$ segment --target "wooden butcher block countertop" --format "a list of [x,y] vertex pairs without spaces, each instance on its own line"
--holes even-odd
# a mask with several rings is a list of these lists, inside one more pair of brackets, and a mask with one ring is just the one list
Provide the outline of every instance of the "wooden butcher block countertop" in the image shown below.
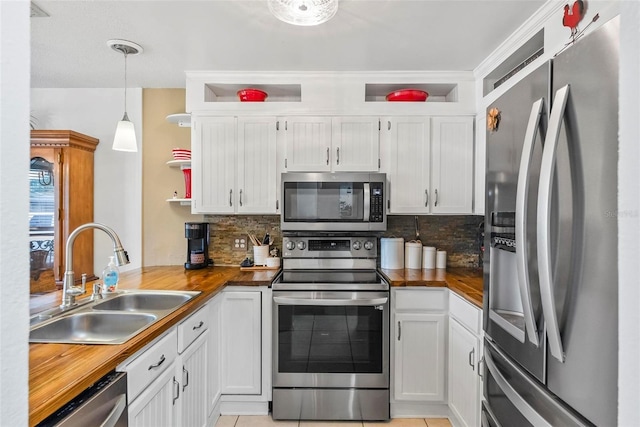
[[392,287],[422,286],[429,287],[447,287],[478,307],[482,309],[483,299],[483,274],[481,269],[473,268],[449,268],[445,270],[441,269],[420,270],[416,269],[381,269],[380,271],[389,282]]
[[[237,267],[215,267],[199,270],[186,271],[180,266],[169,267],[146,267],[134,271],[122,273],[119,284],[120,289],[175,290],[201,291],[203,292],[169,315],[125,343],[120,345],[39,344],[35,343],[29,345],[29,426],[36,425],[128,358],[163,333],[170,327],[177,324],[189,314],[202,306],[225,286],[269,286],[278,270],[242,271]],[[38,297],[33,297],[30,306],[32,313],[59,305],[61,300],[61,291]],[[87,283],[87,290],[92,289],[91,283]]]

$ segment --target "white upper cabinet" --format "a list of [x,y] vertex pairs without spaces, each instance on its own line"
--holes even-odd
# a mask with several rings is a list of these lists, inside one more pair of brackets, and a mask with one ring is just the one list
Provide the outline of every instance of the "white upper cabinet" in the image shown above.
[[235,213],[268,214],[277,212],[276,131],[276,117],[195,117],[193,121],[192,142],[192,213]]
[[192,121],[192,213],[233,213],[235,208],[233,202],[233,192],[235,185],[235,172],[236,168],[235,153],[235,117],[194,117]]
[[339,117],[285,117],[280,122],[280,126],[284,126],[285,144],[285,172],[320,172],[343,171],[355,172],[366,171],[378,171],[379,155],[379,117],[341,116]]
[[431,202],[431,213],[472,213],[473,187],[473,117],[433,117],[432,122],[432,159],[431,184],[433,195]]
[[409,116],[407,117],[390,117],[382,120],[381,141],[382,162],[381,171],[387,173],[390,195],[387,210],[389,214],[453,214],[472,213],[473,187],[473,117],[437,117]]
[[425,214],[429,212],[430,182],[429,166],[430,162],[430,121],[429,117],[413,116],[407,117],[391,117],[382,121],[382,137],[384,141],[384,152],[382,164],[382,171],[387,173],[387,179],[389,187],[389,204],[387,208],[389,213]]
[[331,117],[319,117],[305,116],[303,117],[290,117],[284,118],[280,121],[279,128],[282,132],[282,126],[284,126],[285,164],[285,171],[311,171],[315,172],[330,171],[331,167],[330,155],[331,155]]
[[237,121],[238,139],[237,143],[238,153],[238,167],[237,180],[238,196],[237,213],[275,213],[277,196],[276,171],[276,117],[253,117],[247,118],[239,117]]
[[332,170],[337,171],[353,171],[357,172],[378,171],[379,165],[379,121],[378,117],[359,117],[345,116],[345,117],[332,117],[332,136],[331,140],[332,144],[331,156]]

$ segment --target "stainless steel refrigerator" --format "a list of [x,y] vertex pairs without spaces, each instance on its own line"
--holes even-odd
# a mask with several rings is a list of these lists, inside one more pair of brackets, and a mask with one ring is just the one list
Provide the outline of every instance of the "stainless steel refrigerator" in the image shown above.
[[489,106],[488,111],[498,109],[500,113],[497,130],[487,131],[485,245],[488,250],[484,264],[484,328],[485,332],[483,426],[615,426],[617,421],[618,326],[617,233],[618,93],[619,18],[615,18],[579,40],[546,64],[531,73]]

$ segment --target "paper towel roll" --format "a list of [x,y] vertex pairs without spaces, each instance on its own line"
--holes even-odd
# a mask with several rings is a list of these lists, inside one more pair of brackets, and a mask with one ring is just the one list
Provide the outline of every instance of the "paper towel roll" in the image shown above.
[[422,259],[422,269],[436,269],[436,248],[434,247],[424,246],[422,254],[423,258]]
[[404,238],[380,238],[381,262],[381,268],[386,269],[404,269]]
[[405,268],[410,269],[421,269],[421,260],[422,244],[418,242],[405,242]]
[[441,269],[446,269],[447,255],[446,251],[440,250],[439,249],[436,253],[436,268]]

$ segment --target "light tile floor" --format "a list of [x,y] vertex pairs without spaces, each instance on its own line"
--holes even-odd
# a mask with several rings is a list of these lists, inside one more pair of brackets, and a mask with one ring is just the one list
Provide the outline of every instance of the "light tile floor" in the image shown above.
[[451,427],[449,420],[445,418],[409,419],[393,419],[389,422],[362,422],[358,421],[348,422],[338,422],[298,421],[274,421],[269,415],[264,416],[221,416],[217,422],[215,427],[371,427],[378,426],[401,427]]

